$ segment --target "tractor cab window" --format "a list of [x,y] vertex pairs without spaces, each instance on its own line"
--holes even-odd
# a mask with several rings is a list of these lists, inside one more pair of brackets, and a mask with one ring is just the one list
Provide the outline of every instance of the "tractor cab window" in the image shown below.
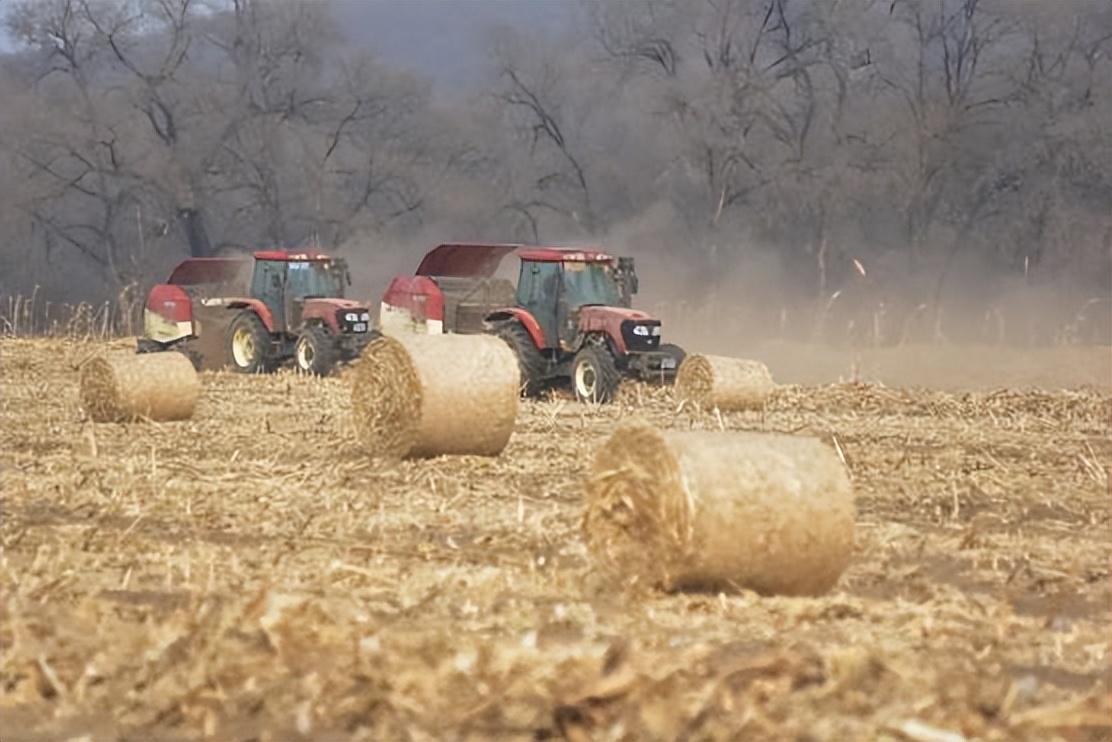
[[255,263],[255,270],[252,282],[252,296],[261,299],[270,306],[280,305],[282,287],[285,282],[286,264],[280,261],[260,260]]
[[559,264],[552,262],[523,262],[518,285],[518,300],[521,305],[531,309],[555,304],[558,295],[559,283]]
[[331,298],[343,296],[343,282],[344,272],[330,261],[321,261],[291,261],[288,265],[287,292],[292,299],[299,300],[308,297],[320,297]]
[[611,273],[609,264],[598,262],[568,262],[563,263],[564,273],[564,291],[568,306],[573,307],[592,305],[619,306],[622,301],[617,285]]

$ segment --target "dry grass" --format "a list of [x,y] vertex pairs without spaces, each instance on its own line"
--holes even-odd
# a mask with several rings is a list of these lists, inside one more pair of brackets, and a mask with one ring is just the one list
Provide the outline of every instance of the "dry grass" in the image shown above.
[[40,297],[37,288],[29,295],[9,295],[0,297],[0,336],[15,337],[43,336],[102,340],[124,336],[134,336],[142,325],[142,314],[145,297],[140,292],[138,285],[132,284],[122,289],[116,299],[96,304],[85,302],[76,303],[52,302]]
[[[933,729],[984,740],[1107,740],[1110,730],[1109,390],[949,393],[850,384],[779,388],[762,411],[717,414],[677,409],[667,390],[632,385],[610,406],[579,406],[565,397],[523,403],[514,434],[502,455],[375,463],[365,455],[349,417],[350,393],[341,379],[202,373],[203,394],[193,419],[179,423],[92,424],[79,411],[75,365],[105,343],[0,339],[2,477],[0,675],[4,739],[595,739],[929,739]],[[634,414],[664,429],[751,430],[805,433],[831,442],[846,462],[857,494],[857,544],[853,561],[832,593],[816,598],[607,592],[594,577],[580,536],[581,486],[594,452],[621,420]],[[124,340],[108,351],[132,352]]]

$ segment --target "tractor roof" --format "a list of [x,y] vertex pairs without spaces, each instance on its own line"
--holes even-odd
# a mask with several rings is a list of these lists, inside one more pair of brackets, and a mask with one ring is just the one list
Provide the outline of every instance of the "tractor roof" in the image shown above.
[[532,247],[519,250],[518,255],[523,261],[542,262],[612,262],[613,256],[595,249],[588,249],[576,247]]
[[314,249],[305,249],[301,250],[276,250],[258,251],[253,253],[254,258],[260,260],[285,261],[301,261],[324,260],[333,259],[329,255]]
[[416,271],[416,275],[454,277],[488,277],[493,275],[502,259],[510,253],[516,253],[522,260],[537,262],[611,262],[613,257],[597,250],[574,247],[527,247],[519,244],[445,243],[435,248],[426,255]]
[[420,276],[463,277],[488,277],[493,275],[504,256],[519,249],[522,245],[514,244],[447,243],[438,246],[425,255],[416,272]]

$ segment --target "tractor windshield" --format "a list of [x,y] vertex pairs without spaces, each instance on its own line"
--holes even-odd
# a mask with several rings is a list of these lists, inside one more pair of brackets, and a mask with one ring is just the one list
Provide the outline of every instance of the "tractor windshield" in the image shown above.
[[339,298],[343,297],[343,279],[345,274],[343,266],[334,261],[292,261],[288,264],[287,289],[290,296],[295,300],[310,297]]
[[610,271],[608,263],[594,262],[576,262],[568,261],[563,263],[564,273],[564,292],[570,306],[596,305],[615,306],[621,304],[621,297]]

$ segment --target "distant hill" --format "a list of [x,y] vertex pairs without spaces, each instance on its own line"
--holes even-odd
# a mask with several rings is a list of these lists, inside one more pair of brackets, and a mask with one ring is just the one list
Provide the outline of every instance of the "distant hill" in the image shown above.
[[384,61],[429,75],[440,89],[452,89],[472,82],[486,59],[486,30],[498,24],[563,31],[577,8],[573,0],[337,0],[331,4],[342,28],[352,42],[374,50]]

